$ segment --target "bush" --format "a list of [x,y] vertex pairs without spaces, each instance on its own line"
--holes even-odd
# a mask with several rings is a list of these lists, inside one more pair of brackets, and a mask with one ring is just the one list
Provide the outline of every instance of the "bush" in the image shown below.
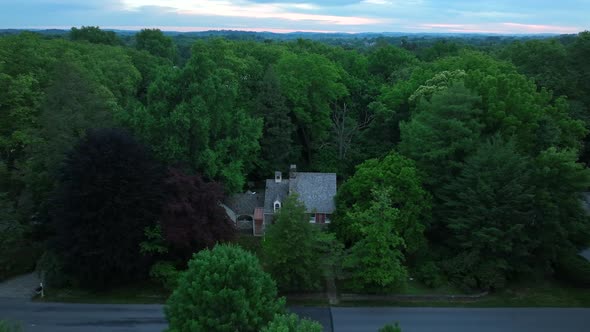
[[162,283],[163,286],[168,290],[174,290],[178,284],[178,280],[180,273],[175,267],[172,262],[164,261],[159,261],[152,266],[150,270],[150,277]]
[[14,323],[9,322],[4,320],[0,320],[0,332],[19,332],[23,331],[23,330],[20,324]]
[[274,319],[270,322],[268,326],[262,329],[261,332],[322,332],[323,328],[318,322],[306,319],[300,319],[297,315],[293,314],[286,315],[285,313],[281,315],[275,315]]
[[41,257],[37,263],[37,272],[40,278],[43,282],[46,287],[62,288],[71,285],[73,280],[64,272],[64,266],[63,261],[58,255],[51,251],[46,251]]
[[436,288],[442,286],[445,282],[445,278],[440,268],[432,261],[428,261],[418,267],[415,271],[415,277],[427,286],[431,288]]
[[393,324],[395,325],[388,324],[381,328],[378,332],[401,332],[401,328],[400,328],[398,323]]
[[560,280],[565,281],[577,286],[590,287],[590,262],[580,255],[574,254],[565,254],[567,255],[562,255],[559,261],[556,265],[556,277]]
[[182,273],[178,281],[178,286],[168,300],[165,309],[165,314],[169,324],[168,332],[208,331],[212,332],[259,331],[271,321],[277,313],[281,313],[284,309],[284,298],[278,299],[276,285],[269,275],[263,271],[257,258],[236,245],[216,245],[212,250],[205,250],[193,255],[186,272]]

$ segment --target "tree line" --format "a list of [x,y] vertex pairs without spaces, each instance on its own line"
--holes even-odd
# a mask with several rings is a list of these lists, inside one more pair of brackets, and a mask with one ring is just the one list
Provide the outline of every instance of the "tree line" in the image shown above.
[[433,287],[449,282],[465,289],[500,289],[514,279],[554,275],[563,257],[571,257],[590,240],[590,224],[579,200],[590,183],[588,170],[589,78],[590,34],[511,43],[493,48],[441,41],[429,47],[394,46],[382,40],[369,47],[345,48],[308,40],[254,42],[212,38],[193,42],[188,55],[159,30],[142,30],[127,44],[117,34],[94,27],[73,28],[66,38],[48,38],[28,32],[0,38],[0,166],[2,234],[1,276],[31,268],[42,252],[40,264],[65,273],[67,282],[98,288],[151,275],[176,286],[176,270],[185,268],[193,253],[235,239],[235,230],[217,203],[225,195],[245,190],[247,181],[259,181],[295,162],[304,170],[337,173],[341,181],[333,224],[324,233],[308,227],[296,200],[284,206],[264,245],[264,265],[283,291],[317,290],[326,271],[345,277],[347,288],[367,292],[387,292],[402,288],[410,275]]

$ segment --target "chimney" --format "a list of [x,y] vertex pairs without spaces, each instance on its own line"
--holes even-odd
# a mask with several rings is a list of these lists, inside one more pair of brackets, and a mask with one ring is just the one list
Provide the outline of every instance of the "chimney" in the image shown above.
[[275,183],[281,183],[282,179],[282,173],[279,171],[275,171]]
[[296,179],[297,173],[296,165],[295,164],[291,164],[290,167],[289,175],[290,179]]

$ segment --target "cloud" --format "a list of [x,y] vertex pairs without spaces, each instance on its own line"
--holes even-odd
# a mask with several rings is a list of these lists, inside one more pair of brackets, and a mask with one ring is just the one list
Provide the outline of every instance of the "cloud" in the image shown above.
[[121,0],[127,10],[134,11],[140,10],[148,6],[158,6],[172,8],[180,15],[211,16],[230,17],[239,17],[261,19],[279,19],[291,21],[303,21],[334,25],[346,25],[350,26],[359,25],[367,25],[383,23],[388,20],[382,19],[354,16],[349,16],[331,15],[312,13],[308,12],[320,9],[316,5],[305,3],[254,3],[250,1],[204,0],[197,2],[199,4],[178,0]]
[[560,33],[576,32],[590,28],[590,22],[587,14],[590,10],[590,0],[562,0],[558,2],[547,0],[383,0],[0,0],[0,28],[97,25],[104,27],[161,27],[167,30],[190,29],[230,29],[288,31],[304,30],[350,32],[422,32],[543,33],[547,32]]
[[501,23],[468,24],[427,23],[418,25],[412,28],[423,31],[434,31],[443,29],[448,32],[467,33],[482,33],[505,34],[526,34],[549,33],[575,33],[580,31],[580,27],[567,26],[545,25],[524,24],[516,23],[505,22]]

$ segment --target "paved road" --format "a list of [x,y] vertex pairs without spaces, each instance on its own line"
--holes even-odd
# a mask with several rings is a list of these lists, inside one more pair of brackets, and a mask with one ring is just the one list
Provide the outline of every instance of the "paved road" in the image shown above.
[[[551,308],[541,309],[516,308],[486,309],[438,308],[291,308],[298,314],[320,321],[325,327],[325,331],[331,332],[331,317],[335,332],[375,332],[384,325],[395,321],[399,322],[404,332],[465,332],[469,331],[486,332],[590,332],[590,309],[555,309]],[[166,326],[161,305],[106,305],[43,303],[32,303],[22,300],[0,299],[0,319],[8,319],[22,321],[26,332],[97,332],[101,331],[126,332],[149,332],[162,331]]]
[[[84,304],[48,303],[33,303],[23,300],[0,298],[0,319],[5,319],[22,322],[23,327],[26,332],[112,332],[160,332],[167,328],[161,305],[106,305]],[[313,319],[323,324],[326,332],[331,332],[330,308],[311,308],[295,307],[290,309],[301,316]]]
[[367,332],[376,331],[385,324],[399,322],[400,326],[404,332],[511,332],[590,332],[590,309],[517,308],[399,308],[333,308],[332,312],[335,332]]

